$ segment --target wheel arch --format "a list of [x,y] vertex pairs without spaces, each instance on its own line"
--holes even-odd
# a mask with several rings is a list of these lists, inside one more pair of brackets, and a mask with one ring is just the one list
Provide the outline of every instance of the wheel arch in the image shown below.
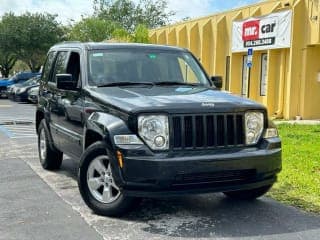
[[89,146],[98,141],[103,141],[103,136],[99,133],[96,131],[91,129],[87,129],[85,134],[84,143],[84,149],[87,149]]
[[36,113],[36,120],[35,118],[36,122],[36,130],[38,133],[38,129],[40,124],[43,118],[44,120],[45,116],[45,115],[43,111],[39,110],[37,110]]
[[93,112],[86,122],[86,126],[84,130],[84,135],[83,150],[84,150],[95,142],[98,141],[104,141],[109,147],[113,147],[114,145],[113,137],[118,134],[132,134],[127,125],[122,119],[113,115],[107,113],[97,112]]

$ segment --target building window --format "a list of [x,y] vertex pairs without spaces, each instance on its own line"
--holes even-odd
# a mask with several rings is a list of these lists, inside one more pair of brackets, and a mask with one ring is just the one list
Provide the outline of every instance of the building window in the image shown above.
[[268,55],[267,53],[263,53],[262,55],[261,53],[261,65],[260,82],[260,96],[266,96],[267,94],[267,69],[268,59]]

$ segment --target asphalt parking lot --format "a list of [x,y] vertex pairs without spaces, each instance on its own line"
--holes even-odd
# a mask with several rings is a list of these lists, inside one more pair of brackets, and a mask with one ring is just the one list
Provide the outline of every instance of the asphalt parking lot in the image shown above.
[[77,165],[76,160],[65,157],[60,171],[54,172],[46,171],[41,168],[38,159],[34,126],[34,105],[26,104],[19,104],[6,100],[0,99],[0,239],[122,239],[249,239],[319,239],[320,231],[320,216],[309,214],[289,206],[284,205],[265,197],[252,202],[241,202],[228,199],[221,194],[209,194],[175,198],[151,199],[145,199],[130,213],[126,216],[118,219],[98,216],[92,213],[83,202],[78,191],[76,179],[77,173]]

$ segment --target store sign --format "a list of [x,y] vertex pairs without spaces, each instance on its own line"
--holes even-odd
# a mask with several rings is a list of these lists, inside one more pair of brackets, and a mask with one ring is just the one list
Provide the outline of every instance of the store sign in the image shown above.
[[242,21],[237,21],[233,22],[232,52],[246,52],[249,48],[253,48],[255,50],[263,50],[281,48],[289,48],[291,45],[291,28],[292,10],[275,13],[261,17],[257,18],[252,18]]

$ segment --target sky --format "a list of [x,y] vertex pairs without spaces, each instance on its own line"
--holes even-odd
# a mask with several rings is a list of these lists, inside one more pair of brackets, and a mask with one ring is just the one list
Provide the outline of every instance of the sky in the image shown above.
[[[9,11],[13,12],[18,15],[27,11],[32,12],[46,12],[52,14],[58,14],[58,21],[64,24],[66,24],[81,20],[81,16],[90,16],[93,12],[93,0],[0,0],[0,16]],[[194,18],[203,16],[243,6],[261,1],[262,0],[167,0],[168,4],[168,10],[171,10],[177,13],[172,20],[173,22],[178,21],[186,17]]]

